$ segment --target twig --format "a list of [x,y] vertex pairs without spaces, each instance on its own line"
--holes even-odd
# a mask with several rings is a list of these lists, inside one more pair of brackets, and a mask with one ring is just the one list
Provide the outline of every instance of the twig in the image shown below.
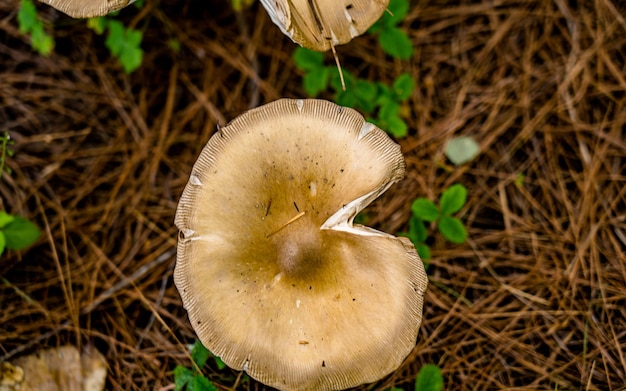
[[172,249],[167,251],[152,261],[142,266],[129,276],[124,278],[108,289],[103,292],[90,304],[81,310],[81,314],[87,314],[91,312],[103,302],[108,299],[116,293],[138,280],[150,271],[165,262],[171,259],[174,255],[176,250]]

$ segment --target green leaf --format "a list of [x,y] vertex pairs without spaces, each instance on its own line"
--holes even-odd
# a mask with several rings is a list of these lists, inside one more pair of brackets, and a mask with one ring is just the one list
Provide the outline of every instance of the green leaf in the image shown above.
[[376,104],[376,100],[378,93],[378,89],[376,84],[370,82],[365,80],[360,80],[356,82],[356,83],[352,91],[357,99],[358,105],[362,108],[364,112],[368,113],[372,113],[374,111]]
[[394,118],[399,118],[400,107],[398,103],[394,101],[389,101],[380,107],[379,116],[381,120],[386,122]]
[[136,69],[141,65],[143,58],[143,51],[140,47],[141,42],[142,38],[142,32],[130,29],[127,29],[127,40],[128,44],[124,51],[121,54],[119,58],[121,62],[126,73],[130,73]]
[[181,365],[177,365],[173,371],[174,377],[174,384],[175,386],[174,391],[182,391],[184,387],[188,383],[193,380],[194,376],[193,372],[189,369]]
[[35,224],[28,220],[20,216],[14,216],[14,220],[3,227],[3,230],[6,241],[6,247],[10,249],[17,250],[25,248],[34,243],[39,237],[41,233]]
[[425,221],[432,222],[436,220],[440,217],[441,213],[435,204],[431,201],[425,198],[419,198],[414,200],[411,206],[412,213],[417,217]]
[[125,29],[122,23],[116,20],[110,20],[109,27],[109,32],[105,44],[109,49],[113,55],[119,57],[124,48],[126,35],[125,33]]
[[35,27],[41,24],[37,16],[37,11],[34,3],[30,0],[22,0],[19,11],[17,16],[19,28],[20,33],[24,34],[32,32]]
[[457,166],[461,165],[474,159],[478,155],[480,148],[477,142],[472,137],[464,136],[460,136],[452,139],[448,142],[445,148],[445,155],[451,162]]
[[373,101],[377,98],[378,90],[377,85],[365,80],[358,80],[354,88],[354,94],[360,99],[366,101]]
[[20,34],[31,34],[31,45],[36,51],[45,56],[49,55],[52,51],[54,47],[54,39],[44,31],[43,24],[39,18],[34,3],[30,0],[22,0],[20,8],[17,16]]
[[319,93],[326,90],[328,86],[330,75],[330,69],[326,67],[322,67],[320,68],[314,69],[305,74],[303,78],[303,87],[305,91],[308,95],[312,97],[316,97]]
[[214,356],[213,356],[217,367],[220,371],[227,367],[225,363],[224,363],[220,357]]
[[440,369],[437,365],[431,364],[425,364],[420,370],[417,377],[415,385],[415,391],[439,391],[443,390],[443,377]]
[[210,351],[204,347],[204,346],[200,341],[196,341],[193,346],[191,352],[191,356],[193,360],[199,368],[202,368],[205,364],[207,360],[211,355]]
[[54,46],[54,40],[50,35],[46,34],[42,27],[33,29],[31,36],[31,40],[32,46],[36,51],[42,55],[47,56],[52,53]]
[[366,31],[370,34],[377,34],[385,30],[386,26],[384,21],[385,19],[385,14],[384,14]]
[[354,94],[349,91],[339,91],[336,95],[335,99],[335,103],[341,106],[349,107],[353,108],[357,106],[358,100]]
[[140,46],[142,36],[142,32],[129,28],[125,28],[123,24],[116,20],[109,20],[108,25],[108,35],[105,44],[112,54],[118,58],[126,73],[130,73],[140,66],[143,58],[143,52]]
[[384,23],[389,27],[393,27],[399,23],[405,18],[409,11],[410,7],[408,0],[390,0],[388,7],[389,12],[385,12],[383,18]]
[[416,245],[415,243],[416,250],[418,254],[422,260],[426,269],[428,268],[428,263],[427,261],[431,259],[431,258],[430,250],[427,244],[423,243],[417,243]]
[[0,211],[0,228],[2,228],[13,221],[14,221],[14,217],[11,215],[10,215],[3,211]]
[[398,235],[404,236],[408,236],[414,245],[418,254],[422,260],[426,269],[429,266],[427,261],[431,258],[429,246],[425,242],[427,239],[427,231],[425,226],[422,220],[415,216],[412,216],[409,222],[409,233],[402,235],[402,232]]
[[1,230],[0,233],[0,255],[3,253],[6,246],[6,240],[3,232]]
[[409,237],[413,242],[415,244],[421,242],[425,242],[427,238],[427,231],[424,223],[418,216],[412,215],[409,221]]
[[399,117],[393,117],[387,119],[385,125],[383,125],[385,130],[397,138],[401,138],[407,136],[408,132],[408,127],[405,121]]
[[318,52],[301,47],[299,47],[294,50],[293,54],[293,58],[294,62],[299,69],[306,71],[312,71],[320,68],[324,66],[324,53]]
[[467,189],[461,184],[454,184],[444,191],[440,200],[440,204],[442,215],[449,215],[457,212],[465,205],[467,196]]
[[453,217],[448,216],[444,216],[438,221],[438,226],[439,230],[444,237],[449,241],[453,243],[460,244],[465,242],[467,238],[467,232],[462,222],[458,219]]
[[384,51],[391,56],[400,59],[408,59],[412,57],[413,53],[413,47],[411,42],[407,35],[400,29],[393,27],[382,31],[379,35],[379,43]]
[[409,10],[409,0],[391,0],[387,8],[387,11],[384,12],[380,19],[375,22],[368,30],[368,33],[372,33],[375,34],[394,27],[406,16]]
[[414,81],[410,74],[404,73],[398,77],[394,82],[392,86],[392,89],[396,99],[399,101],[404,101],[410,97],[414,88]]
[[381,82],[378,82],[377,85],[379,92],[378,91],[379,98],[384,98],[388,100],[393,100],[393,93],[390,87],[385,84]]
[[205,377],[200,375],[196,375],[193,379],[187,386],[187,391],[220,391]]
[[94,17],[96,18],[91,18],[87,19],[87,27],[93,30],[96,34],[101,35],[104,31],[107,25],[107,18],[103,17]]

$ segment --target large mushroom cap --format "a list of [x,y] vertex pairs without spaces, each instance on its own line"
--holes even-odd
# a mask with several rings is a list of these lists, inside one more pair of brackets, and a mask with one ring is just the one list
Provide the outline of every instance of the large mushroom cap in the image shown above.
[[389,4],[389,0],[261,0],[262,4],[267,11],[272,21],[280,28],[283,33],[302,46],[316,51],[327,51],[334,45],[344,44],[363,33],[379,19]]
[[98,16],[102,16],[121,9],[134,2],[136,0],[39,0],[44,3],[45,3],[62,12],[74,18],[89,18]]
[[175,222],[180,231],[177,260],[174,278],[193,327],[204,345],[232,368],[245,370],[250,376],[279,389],[308,390],[341,389],[376,380],[396,369],[414,347],[421,318],[423,296],[427,283],[423,266],[410,241],[351,223],[356,214],[404,175],[405,165],[400,149],[384,132],[367,122],[354,110],[321,100],[295,100],[283,99],[247,112],[230,123],[211,138],[195,164],[178,206]]

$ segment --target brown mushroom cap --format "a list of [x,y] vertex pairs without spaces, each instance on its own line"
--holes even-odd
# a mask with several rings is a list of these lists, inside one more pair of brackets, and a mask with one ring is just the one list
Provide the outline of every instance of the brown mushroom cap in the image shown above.
[[321,100],[295,100],[283,99],[247,112],[234,120],[211,138],[196,162],[179,204],[175,221],[180,233],[174,278],[193,327],[202,343],[232,368],[245,370],[251,377],[279,389],[308,390],[342,389],[377,380],[397,368],[414,346],[421,319],[423,296],[427,283],[423,265],[410,241],[351,223],[357,213],[404,175],[405,165],[400,149],[383,131],[368,123],[354,110]]
[[337,45],[347,43],[357,36],[362,34],[379,19],[389,4],[389,0],[261,0],[261,3],[267,11],[272,21],[280,28],[283,33],[300,45],[306,48],[319,51],[326,51]]
[[74,18],[89,18],[98,16],[102,16],[121,9],[134,2],[136,0],[39,0],[44,3],[45,3],[62,12]]

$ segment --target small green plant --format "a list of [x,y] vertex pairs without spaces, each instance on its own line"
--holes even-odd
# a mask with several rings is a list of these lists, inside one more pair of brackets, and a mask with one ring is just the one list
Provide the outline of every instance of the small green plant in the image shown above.
[[430,250],[426,242],[428,237],[425,222],[436,223],[439,231],[445,239],[453,243],[458,244],[464,243],[467,239],[467,232],[462,222],[457,218],[451,215],[457,212],[465,205],[467,196],[467,190],[462,184],[456,184],[451,186],[443,192],[438,206],[430,200],[425,198],[419,198],[413,201],[411,206],[412,216],[409,222],[409,232],[402,234],[409,237],[415,246],[418,253],[423,260],[430,260]]
[[315,97],[330,87],[335,91],[334,100],[338,105],[360,109],[371,117],[367,119],[398,138],[406,136],[409,128],[403,119],[405,115],[402,108],[403,104],[411,95],[414,88],[414,82],[410,75],[406,73],[400,75],[391,86],[378,82],[372,82],[362,79],[358,79],[344,68],[343,72],[346,88],[344,92],[337,69],[333,66],[324,66],[324,54],[303,48],[296,48],[293,56],[296,66],[304,72],[303,87],[308,96]]
[[87,22],[88,27],[98,34],[103,34],[105,30],[108,30],[105,46],[109,49],[110,53],[118,59],[126,73],[131,73],[135,70],[142,64],[143,56],[143,51],[140,47],[143,35],[141,31],[133,29],[129,27],[125,27],[123,23],[110,17],[89,18]]
[[[122,65],[125,72],[130,73],[137,69],[141,65],[143,57],[143,51],[140,46],[142,39],[142,32],[134,29],[125,27],[123,23],[110,17],[99,17],[87,19],[87,25],[98,34],[102,34],[105,30],[109,30],[107,36],[105,43],[111,54],[119,60]],[[45,56],[49,55],[54,50],[54,39],[44,31],[43,23],[39,17],[33,0],[21,0],[21,3],[17,18],[20,32],[31,36],[31,45],[36,51]],[[143,0],[135,2],[136,7],[141,7]]]
[[0,211],[0,255],[3,253],[5,249],[18,250],[24,249],[34,243],[39,237],[42,234],[35,224],[28,220],[18,215],[10,215],[3,211]]
[[414,88],[414,82],[409,74],[403,72],[394,82],[391,87],[379,82],[375,83],[354,78],[349,73],[346,79],[346,91],[341,90],[340,81],[335,78],[331,79],[331,83],[336,92],[335,101],[339,105],[362,109],[367,113],[374,116],[367,119],[397,138],[405,137],[408,133],[408,127],[403,118],[407,116],[403,109],[403,104],[411,95]]
[[415,391],[439,391],[443,390],[443,377],[440,369],[437,365],[433,364],[425,364],[420,370],[416,379],[415,387]]
[[[435,364],[425,364],[420,370],[417,377],[414,388],[415,391],[443,391],[443,378],[441,373],[441,369]],[[387,390],[390,391],[405,391],[401,388],[393,387]]]
[[407,16],[409,8],[409,0],[391,0],[388,7],[388,12],[384,13],[382,17],[368,30],[369,33],[377,35],[379,43],[382,48],[385,52],[393,57],[400,59],[408,59],[412,57],[413,53],[413,46],[407,34],[396,26]]
[[[218,391],[218,389],[203,375],[195,368],[202,368],[206,363],[208,359],[212,354],[197,340],[190,348],[191,352],[191,356],[196,366],[192,366],[192,370],[181,365],[176,366],[173,372],[174,375],[175,391],[180,391],[184,390],[191,391]],[[225,369],[225,364],[217,357],[213,356],[219,370]]]
[[22,0],[20,6],[17,16],[20,34],[29,34],[31,38],[31,45],[39,54],[46,56],[50,54],[54,47],[54,39],[44,31],[43,21],[39,17],[34,2],[31,0]]
[[427,261],[431,259],[430,249],[426,242],[428,238],[428,234],[425,225],[423,221],[414,215],[412,215],[409,221],[409,229],[408,233],[404,232],[398,234],[409,238],[414,245],[418,254],[424,262],[426,267],[428,265]]

